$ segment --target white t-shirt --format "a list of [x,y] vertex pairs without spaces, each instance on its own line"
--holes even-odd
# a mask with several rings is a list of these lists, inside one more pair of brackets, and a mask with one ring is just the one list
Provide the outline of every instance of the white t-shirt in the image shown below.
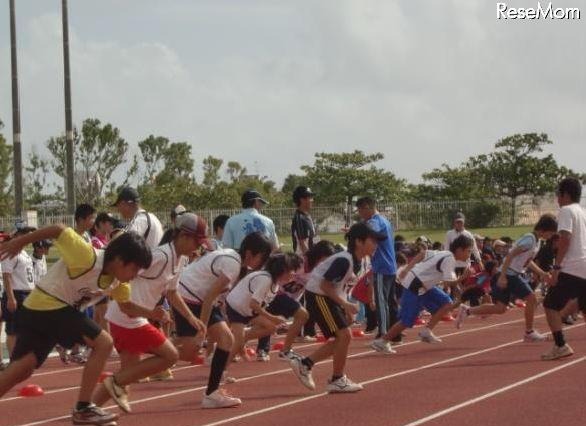
[[25,291],[33,291],[35,282],[34,281],[33,263],[30,255],[26,251],[22,250],[18,255],[10,259],[6,259],[1,262],[2,272],[4,273],[11,274],[12,282],[12,290]]
[[310,275],[306,285],[306,290],[316,294],[326,296],[321,287],[321,283],[325,280],[334,283],[336,291],[341,298],[345,299],[352,283],[354,283],[356,277],[354,273],[354,263],[352,254],[346,251],[332,255],[316,266]]
[[33,271],[33,277],[35,285],[40,281],[43,276],[47,274],[47,267],[46,256],[42,255],[40,259],[33,256],[32,255]]
[[571,235],[570,245],[561,265],[562,267],[561,272],[582,278],[586,278],[586,212],[579,204],[575,203],[561,208],[558,214],[558,232],[563,231],[569,232]]
[[261,304],[263,307],[268,305],[275,297],[279,289],[279,285],[273,282],[271,275],[265,271],[257,271],[249,274],[239,281],[226,298],[226,302],[230,307],[243,316],[251,318],[254,314],[249,304],[253,299]]
[[128,232],[131,231],[140,235],[144,238],[149,248],[154,249],[158,247],[164,233],[162,225],[158,218],[153,213],[147,212],[143,209],[139,209],[133,218],[128,224],[124,230]]
[[[447,232],[445,244],[444,249],[449,250],[452,242],[457,238],[462,235],[464,235],[471,239],[474,242],[472,250],[472,254],[476,261],[479,262],[481,261],[481,255],[477,245],[474,236],[467,230],[465,229],[459,233],[456,229],[452,229]],[[456,261],[456,267],[464,267],[469,266],[467,262],[460,261]]]
[[[171,242],[162,246],[158,247],[152,251],[153,260],[149,268],[141,272],[135,279],[131,281],[131,294],[130,301],[145,308],[150,310],[154,309],[161,298],[168,291],[177,289],[178,280],[181,272],[185,264],[185,256],[177,256],[175,249]],[[106,316],[107,320],[119,326],[132,329],[147,325],[148,319],[141,317],[130,317],[122,312],[117,302],[109,301]]]
[[528,233],[523,236],[514,243],[512,250],[518,247],[523,249],[523,252],[522,252],[512,259],[507,274],[510,275],[517,275],[525,272],[528,263],[534,259],[539,249],[539,241],[533,233]]
[[432,253],[422,261],[416,264],[406,277],[401,284],[408,289],[412,283],[413,279],[418,278],[422,283],[424,288],[428,290],[443,281],[452,281],[456,280],[455,267],[456,269],[456,261],[451,251],[439,251]]
[[208,294],[213,285],[220,275],[226,276],[230,281],[229,285],[226,287],[225,292],[229,291],[233,284],[237,282],[241,271],[241,259],[239,255],[235,250],[229,249],[220,249],[207,253],[184,269],[179,280],[178,293],[186,300],[195,303],[202,303]]

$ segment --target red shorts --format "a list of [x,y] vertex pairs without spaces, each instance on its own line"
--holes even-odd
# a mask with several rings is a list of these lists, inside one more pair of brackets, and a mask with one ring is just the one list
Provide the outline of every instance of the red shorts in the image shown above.
[[153,349],[160,347],[167,339],[165,335],[158,329],[151,324],[147,324],[137,328],[124,328],[110,322],[110,332],[113,338],[115,349],[119,352],[125,352],[133,354],[151,353]]

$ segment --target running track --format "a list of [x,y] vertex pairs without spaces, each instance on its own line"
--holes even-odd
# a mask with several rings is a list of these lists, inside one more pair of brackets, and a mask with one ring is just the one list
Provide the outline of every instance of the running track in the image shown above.
[[[355,339],[352,343],[347,368],[350,378],[365,385],[365,391],[350,395],[328,395],[324,393],[325,384],[331,372],[331,362],[325,362],[314,367],[314,375],[318,388],[315,392],[307,391],[296,379],[285,362],[279,361],[275,354],[269,363],[242,362],[232,365],[230,373],[239,380],[225,387],[244,401],[243,407],[223,410],[201,410],[199,406],[207,378],[208,367],[179,364],[174,368],[174,381],[134,385],[132,390],[133,414],[121,416],[118,424],[132,426],[290,425],[324,425],[455,426],[473,424],[481,426],[500,425],[528,426],[561,424],[566,425],[583,425],[586,412],[583,396],[584,382],[586,375],[586,328],[582,322],[566,329],[568,340],[577,354],[563,360],[544,362],[539,360],[539,355],[551,347],[551,342],[532,344],[522,342],[522,310],[514,309],[501,316],[485,319],[470,318],[461,330],[456,330],[452,323],[441,323],[436,334],[443,336],[444,344],[430,345],[418,342],[415,329],[407,332],[407,344],[399,347],[396,355],[381,355],[370,350],[368,337]],[[27,382],[43,386],[46,395],[36,398],[19,398],[15,389],[0,400],[0,426],[71,425],[68,415],[76,396],[80,373],[78,367],[65,367],[53,358]],[[547,329],[542,311],[537,313],[536,327],[543,332]],[[318,344],[296,346],[299,352],[308,353]],[[112,361],[106,369],[115,370],[116,362]]]

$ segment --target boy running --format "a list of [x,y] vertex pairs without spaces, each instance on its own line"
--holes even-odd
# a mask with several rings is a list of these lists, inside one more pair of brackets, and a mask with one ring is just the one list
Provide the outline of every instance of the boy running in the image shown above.
[[129,301],[131,287],[126,283],[137,275],[139,270],[149,267],[152,259],[150,251],[141,237],[131,233],[123,235],[111,243],[105,251],[96,250],[72,229],[61,225],[53,225],[15,239],[0,246],[0,258],[4,259],[18,255],[23,247],[35,241],[46,239],[55,239],[55,245],[62,257],[48,272],[24,302],[18,318],[18,338],[11,356],[12,361],[6,370],[0,373],[0,396],[32,375],[35,368],[39,368],[57,343],[69,348],[76,343],[83,343],[93,348],[83,370],[78,400],[72,415],[73,424],[82,425],[116,424],[117,414],[108,413],[92,403],[92,393],[112,349],[112,337],[79,310],[96,302],[103,296],[105,291],[112,290],[111,297],[122,302]]
[[362,385],[352,382],[345,374],[345,367],[349,345],[351,340],[350,326],[353,321],[353,316],[357,314],[359,308],[347,299],[347,287],[355,278],[356,269],[360,267],[362,259],[374,253],[380,240],[386,238],[362,222],[351,226],[345,237],[348,243],[348,250],[333,255],[323,261],[313,270],[307,283],[305,295],[309,314],[317,322],[325,337],[334,339],[329,341],[307,357],[302,358],[294,357],[290,359],[290,366],[295,374],[304,386],[311,390],[315,390],[315,385],[312,375],[311,370],[315,363],[333,356],[333,372],[327,386],[327,391],[331,393],[356,392],[363,389]]
[[533,329],[535,307],[537,303],[535,295],[528,281],[524,276],[526,269],[530,269],[542,279],[546,279],[549,275],[536,265],[533,261],[540,247],[540,240],[546,240],[552,237],[557,231],[557,221],[553,215],[546,214],[541,216],[532,233],[526,234],[516,241],[512,249],[507,255],[499,273],[493,276],[491,286],[492,290],[491,294],[494,303],[471,307],[461,304],[456,322],[456,327],[460,328],[464,320],[470,315],[482,315],[501,314],[505,313],[511,300],[522,299],[526,302],[525,311],[525,330],[524,341],[529,342],[544,341],[546,337]]

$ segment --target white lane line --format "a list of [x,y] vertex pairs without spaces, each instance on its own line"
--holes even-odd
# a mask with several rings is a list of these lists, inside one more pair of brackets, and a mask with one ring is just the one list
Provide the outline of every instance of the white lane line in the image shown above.
[[[514,320],[470,329],[462,330],[455,332],[438,336],[442,338],[472,333],[505,325],[507,325],[524,321],[524,319],[517,319],[519,320]],[[52,394],[79,389],[79,386],[74,387],[60,388],[45,392],[45,394]],[[187,365],[189,366],[177,367],[173,369],[174,372],[193,368],[202,367],[202,365]],[[24,397],[17,396],[15,397],[6,398],[0,400],[0,403],[23,399]],[[348,358],[351,358],[373,353],[375,352],[369,349],[369,351],[357,353],[353,355],[349,355]],[[417,340],[400,345],[402,347],[423,343],[421,341]],[[283,371],[278,369],[278,371],[264,374],[257,377],[265,377],[266,375],[279,374]],[[317,344],[308,344],[295,347],[299,349],[310,347]],[[317,364],[327,363],[332,361],[324,361]],[[535,317],[538,318],[544,317],[544,315],[540,315]],[[274,353],[279,351],[270,351]],[[69,370],[60,370],[64,372]],[[239,379],[240,382],[245,379]]]
[[404,425],[402,426],[417,426],[446,415],[455,411],[474,404],[503,393],[541,378],[577,364],[586,360],[586,356],[580,358],[543,372],[511,384],[500,388],[493,391],[442,410],[425,417]]

